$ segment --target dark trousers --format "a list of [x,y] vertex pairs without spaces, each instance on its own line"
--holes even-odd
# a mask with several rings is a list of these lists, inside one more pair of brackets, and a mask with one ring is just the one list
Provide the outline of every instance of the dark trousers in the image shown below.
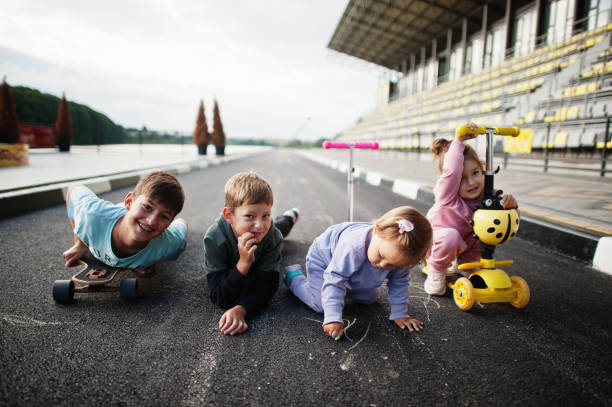
[[283,238],[287,236],[291,230],[294,224],[293,219],[290,217],[285,215],[281,215],[274,220],[274,225],[280,230],[282,235],[283,235]]

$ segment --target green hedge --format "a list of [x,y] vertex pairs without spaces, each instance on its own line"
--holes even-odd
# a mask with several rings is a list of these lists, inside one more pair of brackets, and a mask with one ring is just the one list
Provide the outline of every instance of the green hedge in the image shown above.
[[[87,106],[72,102],[69,103],[73,132],[73,144],[113,144],[125,142],[127,137],[123,128],[113,122],[105,115],[93,110]],[[49,94],[42,93],[37,90],[19,86],[12,87],[19,123],[35,124],[51,126],[55,125],[60,98]]]

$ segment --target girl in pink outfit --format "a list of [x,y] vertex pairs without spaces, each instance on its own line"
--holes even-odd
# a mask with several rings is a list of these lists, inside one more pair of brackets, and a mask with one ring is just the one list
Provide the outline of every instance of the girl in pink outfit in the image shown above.
[[[432,295],[444,295],[446,290],[446,271],[456,258],[458,264],[469,262],[478,262],[481,256],[480,243],[474,235],[470,222],[474,211],[480,205],[484,195],[484,163],[480,160],[476,151],[463,142],[476,137],[476,135],[457,135],[452,142],[443,138],[434,140],[431,150],[439,164],[440,176],[434,188],[435,202],[433,207],[428,211],[427,216],[433,228],[433,243],[428,255],[428,276],[424,284],[425,291]],[[517,202],[512,195],[508,194],[501,199],[504,209],[517,208]],[[472,122],[465,125],[474,131],[478,127]]]

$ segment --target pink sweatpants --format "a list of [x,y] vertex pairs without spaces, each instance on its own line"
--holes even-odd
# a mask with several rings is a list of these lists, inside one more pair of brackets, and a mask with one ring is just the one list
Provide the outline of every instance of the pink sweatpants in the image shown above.
[[442,228],[433,230],[433,243],[428,255],[428,266],[436,270],[442,271],[447,269],[456,257],[458,264],[479,261],[481,256],[480,243],[477,238],[470,234],[465,240],[456,229],[450,228]]

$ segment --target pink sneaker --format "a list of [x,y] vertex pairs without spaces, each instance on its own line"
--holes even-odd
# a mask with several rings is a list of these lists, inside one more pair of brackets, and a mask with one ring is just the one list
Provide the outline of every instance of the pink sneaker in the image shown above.
[[431,295],[443,296],[446,291],[446,271],[441,271],[435,270],[429,267],[428,268],[428,275],[426,279],[424,284],[424,288],[425,292]]

